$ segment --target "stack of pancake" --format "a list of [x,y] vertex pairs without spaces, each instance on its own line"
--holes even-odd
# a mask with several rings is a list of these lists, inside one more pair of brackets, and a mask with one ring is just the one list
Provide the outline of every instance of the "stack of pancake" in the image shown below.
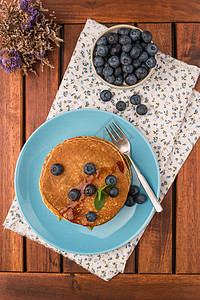
[[[54,215],[84,226],[97,226],[107,222],[113,218],[117,214],[124,204],[128,194],[131,181],[131,173],[129,165],[125,158],[115,145],[104,139],[90,136],[84,137],[76,137],[66,140],[55,147],[47,156],[43,165],[39,183],[40,191],[44,202]],[[117,179],[117,187],[120,193],[114,198],[109,196],[105,198],[104,206],[99,210],[95,209],[94,201],[96,193],[90,196],[85,195],[84,190],[87,185],[93,185],[96,189],[106,186],[105,179],[109,175],[114,175]],[[85,174],[84,166],[88,163],[92,163],[96,168],[95,174],[90,175]],[[52,175],[51,168],[53,164],[60,164],[63,170],[59,176]],[[74,201],[69,199],[69,192],[74,189],[79,190],[80,196],[78,200]],[[96,220],[92,222],[88,221],[86,217],[87,213],[93,211],[96,215]]]

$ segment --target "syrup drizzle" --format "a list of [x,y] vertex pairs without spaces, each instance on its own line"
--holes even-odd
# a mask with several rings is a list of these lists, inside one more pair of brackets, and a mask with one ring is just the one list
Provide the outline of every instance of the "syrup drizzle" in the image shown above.
[[59,213],[62,215],[68,211],[68,219],[72,222],[74,222],[79,219],[85,218],[85,215],[83,216],[80,211],[78,211],[77,207],[81,201],[85,198],[84,190],[86,186],[92,184],[95,186],[96,181],[101,177],[99,176],[103,176],[107,174],[115,173],[117,171],[121,171],[119,172],[124,173],[124,165],[121,161],[117,161],[116,165],[114,165],[111,169],[109,168],[101,168],[97,170],[96,170],[95,174],[93,174],[88,177],[77,185],[73,187],[72,188],[72,189],[76,189],[80,191],[80,198],[76,201],[59,210]]

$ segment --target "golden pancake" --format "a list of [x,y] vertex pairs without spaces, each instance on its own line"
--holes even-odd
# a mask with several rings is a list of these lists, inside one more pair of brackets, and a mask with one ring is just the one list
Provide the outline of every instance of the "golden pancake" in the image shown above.
[[[66,140],[55,147],[47,156],[42,168],[39,184],[40,191],[44,202],[49,209],[57,216],[78,224],[85,226],[98,226],[112,219],[119,211],[125,203],[128,193],[131,181],[131,173],[129,165],[124,157],[115,145],[106,140],[100,138],[87,136],[88,137],[77,137]],[[97,189],[105,186],[105,178],[109,175],[113,175],[117,178],[117,182],[116,186],[120,193],[114,198],[109,196],[105,198],[105,202],[103,206],[100,210],[96,210],[94,203],[96,192],[91,196],[86,196],[84,190],[87,185],[93,185]],[[87,175],[84,171],[84,166],[88,163],[93,163],[97,169],[93,175]],[[64,170],[60,175],[56,176],[51,173],[51,168],[53,164],[61,164]],[[80,196],[78,200],[74,201],[69,199],[68,194],[72,189],[76,189],[80,191]],[[91,211],[95,212],[97,216],[96,220],[92,222],[87,221],[86,214]],[[108,188],[106,191],[108,194]]]

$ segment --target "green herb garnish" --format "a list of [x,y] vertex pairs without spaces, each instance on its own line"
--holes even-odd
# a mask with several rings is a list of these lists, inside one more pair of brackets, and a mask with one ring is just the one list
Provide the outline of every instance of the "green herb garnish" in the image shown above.
[[57,217],[59,222],[60,221],[63,219],[61,217]]
[[94,226],[87,226],[87,227],[91,232],[93,230]]
[[101,188],[98,188],[97,191],[94,201],[95,208],[98,210],[101,210],[102,206],[103,207],[105,200],[106,197],[108,197],[108,194],[104,191],[106,188],[110,188],[113,187],[113,184],[108,184],[110,185],[107,185]]

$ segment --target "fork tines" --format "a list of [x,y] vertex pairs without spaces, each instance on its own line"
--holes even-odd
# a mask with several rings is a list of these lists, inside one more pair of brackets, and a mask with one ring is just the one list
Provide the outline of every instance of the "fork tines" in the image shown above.
[[[113,143],[117,143],[116,142],[123,139],[124,137],[125,139],[125,136],[122,130],[113,122],[112,122],[115,128],[115,130],[109,123],[109,126],[112,131],[112,132],[105,126],[106,129],[109,135],[113,142]],[[114,132],[114,136],[113,134]]]

